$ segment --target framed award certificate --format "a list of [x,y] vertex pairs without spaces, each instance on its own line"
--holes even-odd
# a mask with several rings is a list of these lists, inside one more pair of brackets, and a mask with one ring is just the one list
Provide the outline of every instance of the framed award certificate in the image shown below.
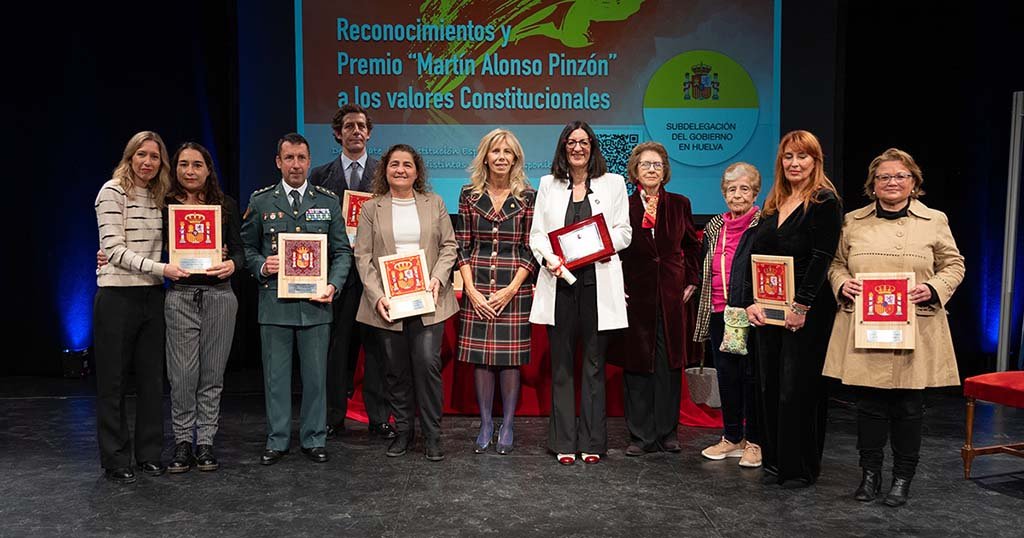
[[915,349],[915,321],[916,307],[908,301],[908,293],[915,285],[915,276],[913,272],[894,272],[892,273],[856,273],[855,278],[862,281],[862,293],[855,298],[855,347],[865,349]]
[[180,266],[184,270],[192,272],[203,272],[222,261],[222,232],[221,205],[188,205],[170,204],[168,208],[168,228],[169,262]]
[[327,289],[327,273],[328,269],[327,256],[327,234],[291,233],[279,233],[278,238],[278,254],[280,258],[278,276],[278,298],[297,299],[307,299],[323,295]]
[[599,214],[571,225],[549,232],[549,239],[554,253],[562,258],[567,269],[572,270],[609,257],[615,254],[606,221],[603,214]]
[[794,262],[791,256],[751,255],[753,293],[755,302],[760,305],[764,313],[767,324],[784,326],[787,308],[792,303],[794,294]]
[[380,257],[378,261],[385,292],[390,304],[389,314],[392,320],[400,319],[435,312],[435,306],[432,293],[428,288],[430,278],[424,251],[421,249],[413,252]]
[[363,203],[371,199],[374,195],[365,192],[346,190],[343,195],[342,206],[342,213],[344,216],[346,231],[349,237],[351,243],[354,239],[356,232]]

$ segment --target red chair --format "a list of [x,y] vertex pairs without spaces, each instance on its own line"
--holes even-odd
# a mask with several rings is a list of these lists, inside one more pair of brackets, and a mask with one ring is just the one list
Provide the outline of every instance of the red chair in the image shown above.
[[971,465],[974,458],[983,455],[1001,453],[1024,457],[1024,443],[1018,443],[1006,445],[997,445],[975,448],[972,443],[975,400],[981,400],[1018,408],[1024,408],[1024,371],[990,373],[967,378],[964,383],[964,394],[967,399],[966,404],[966,441],[961,450],[961,454],[964,464],[965,480],[970,478]]

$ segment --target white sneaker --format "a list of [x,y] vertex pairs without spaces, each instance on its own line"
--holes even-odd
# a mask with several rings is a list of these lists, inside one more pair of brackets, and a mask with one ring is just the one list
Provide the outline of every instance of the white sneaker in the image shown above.
[[739,462],[739,466],[747,468],[756,468],[762,466],[762,455],[760,446],[754,443],[748,442],[747,443]]
[[730,442],[723,436],[717,444],[708,447],[701,451],[701,455],[709,459],[718,461],[728,457],[739,458],[743,456],[747,443],[744,439],[737,443]]

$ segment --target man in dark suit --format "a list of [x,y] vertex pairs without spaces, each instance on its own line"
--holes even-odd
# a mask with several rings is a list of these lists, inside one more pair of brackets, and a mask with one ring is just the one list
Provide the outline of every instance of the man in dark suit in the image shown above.
[[[309,185],[305,175],[309,165],[309,145],[301,135],[290,133],[279,139],[276,163],[282,174],[282,181],[253,193],[245,214],[241,233],[246,255],[246,266],[259,281],[259,319],[263,359],[268,436],[260,464],[273,465],[289,452],[291,428],[291,381],[293,345],[297,343],[302,381],[302,404],[300,416],[301,451],[314,462],[323,463],[329,459],[326,449],[325,378],[332,314],[331,303],[349,275],[352,264],[351,249],[345,233],[345,226],[337,196],[324,188]],[[327,234],[328,251],[322,261],[329,261],[326,292],[309,300],[278,298],[277,274],[283,262],[278,257],[278,233]]]
[[[328,398],[328,437],[343,432],[348,400],[353,390],[353,379],[361,343],[365,351],[363,386],[363,396],[369,421],[369,433],[393,440],[395,433],[389,422],[390,409],[384,385],[384,363],[379,351],[375,329],[356,322],[355,318],[363,288],[357,273],[353,271],[349,275],[338,299],[334,303],[334,318],[328,362],[327,382]],[[332,120],[334,135],[342,150],[339,157],[313,169],[309,177],[310,183],[331,190],[343,199],[345,189],[371,193],[374,174],[379,163],[367,154],[366,143],[370,139],[373,123],[362,106],[347,103],[336,112]]]

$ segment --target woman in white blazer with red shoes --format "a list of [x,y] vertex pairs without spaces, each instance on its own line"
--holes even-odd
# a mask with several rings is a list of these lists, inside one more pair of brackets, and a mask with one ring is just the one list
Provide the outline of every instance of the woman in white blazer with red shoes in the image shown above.
[[[607,449],[605,394],[605,356],[609,331],[626,327],[627,321],[622,265],[618,255],[572,270],[577,282],[571,285],[561,278],[562,267],[551,246],[547,233],[603,213],[616,252],[626,248],[632,239],[624,177],[609,173],[596,136],[588,124],[579,120],[568,123],[560,135],[552,163],[551,174],[540,179],[529,243],[535,256],[546,267],[538,273],[530,322],[548,326],[552,369],[552,399],[549,423],[549,447],[562,465],[573,465],[578,451],[585,463],[598,463]],[[579,420],[576,419],[573,369],[577,337],[581,341],[583,354]]]

